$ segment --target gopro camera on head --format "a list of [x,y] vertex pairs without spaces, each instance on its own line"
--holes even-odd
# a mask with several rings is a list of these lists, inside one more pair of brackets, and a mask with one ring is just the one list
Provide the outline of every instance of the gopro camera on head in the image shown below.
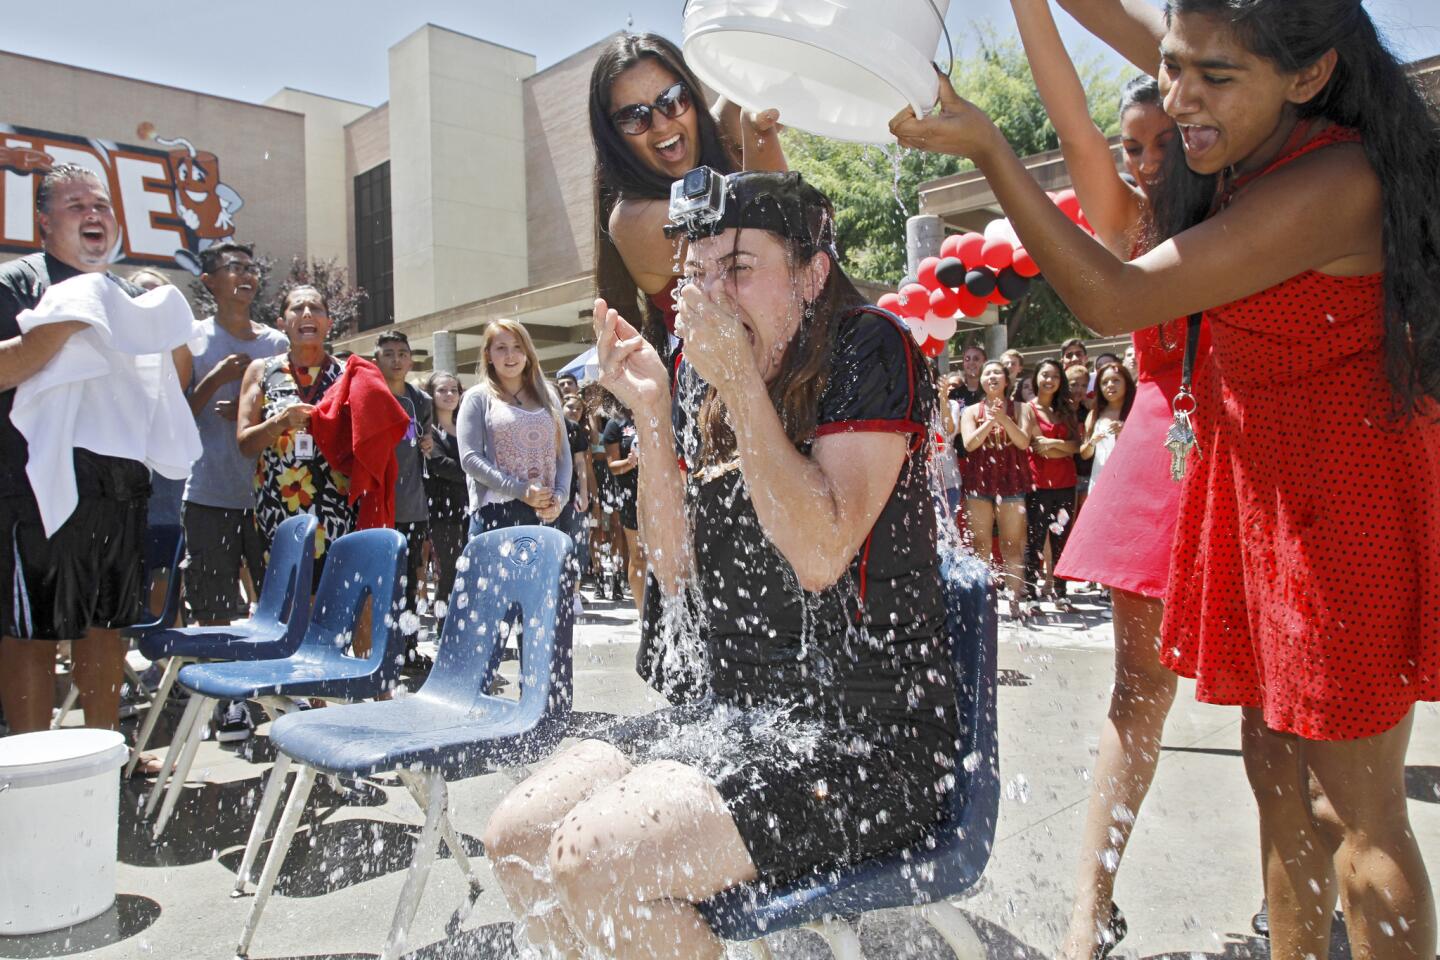
[[672,184],[668,212],[672,227],[667,228],[667,235],[678,232],[693,235],[723,219],[725,211],[726,193],[726,176],[709,167],[697,167],[687,172],[683,177]]

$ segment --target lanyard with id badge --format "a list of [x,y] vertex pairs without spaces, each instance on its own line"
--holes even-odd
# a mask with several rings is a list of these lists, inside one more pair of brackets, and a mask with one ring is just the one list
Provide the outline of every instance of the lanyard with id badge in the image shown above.
[[[315,455],[315,445],[313,435],[303,428],[293,434],[293,439],[292,449],[294,458],[298,460],[311,460]],[[297,402],[312,406],[324,391],[320,381],[321,374],[317,373],[315,381],[307,388],[302,388],[296,378],[296,388]]]

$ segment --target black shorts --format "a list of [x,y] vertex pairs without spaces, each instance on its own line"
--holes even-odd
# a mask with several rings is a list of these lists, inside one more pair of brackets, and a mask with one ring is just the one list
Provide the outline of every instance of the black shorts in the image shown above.
[[606,512],[618,512],[623,529],[638,530],[637,484],[633,481],[627,482],[623,476],[619,478],[612,478],[612,483],[602,500],[602,507]]
[[144,565],[150,473],[142,463],[76,451],[76,475],[79,498],[74,512],[52,537],[46,538],[37,506],[30,496],[0,497],[0,634],[22,639],[71,640],[82,638],[88,628],[112,629],[134,624],[144,616],[145,587]]
[[249,570],[257,591],[262,587],[265,567],[265,546],[260,535],[253,510],[222,508],[187,502],[182,504],[182,520],[186,537],[186,556],[184,567],[185,598],[191,621],[210,622],[231,622],[248,616],[248,605],[240,587],[240,570],[242,562]]
[[798,719],[780,707],[740,707],[709,699],[617,721],[595,733],[638,763],[672,760],[693,767],[707,777],[722,795],[763,882],[774,883],[891,853],[923,839],[948,810],[955,744],[919,738],[882,748],[875,739],[814,720]]

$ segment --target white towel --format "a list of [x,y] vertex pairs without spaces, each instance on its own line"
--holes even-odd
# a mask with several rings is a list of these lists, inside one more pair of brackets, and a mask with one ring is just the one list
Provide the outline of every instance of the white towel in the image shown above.
[[201,331],[181,291],[165,285],[133,299],[106,274],[82,274],[49,287],[35,308],[21,313],[16,320],[22,333],[46,324],[79,320],[91,326],[73,335],[43,369],[17,387],[10,416],[13,424],[26,439],[29,449],[27,472],[48,537],[70,517],[78,501],[72,453],[77,446],[99,454],[141,461],[167,479],[184,479],[202,451],[198,432],[169,352],[195,337]]

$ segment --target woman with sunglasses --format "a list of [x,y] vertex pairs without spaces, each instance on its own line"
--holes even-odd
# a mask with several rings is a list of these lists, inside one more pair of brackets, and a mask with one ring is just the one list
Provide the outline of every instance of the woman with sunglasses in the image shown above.
[[644,301],[643,334],[667,357],[675,316],[674,294],[684,257],[683,239],[669,240],[664,235],[671,184],[696,166],[708,166],[726,174],[741,169],[786,170],[774,110],[751,116],[723,99],[710,109],[702,87],[673,43],[655,34],[624,34],[614,37],[599,56],[592,71],[589,100],[590,125],[596,153],[595,183],[596,217],[595,270],[597,295],[630,314]]

